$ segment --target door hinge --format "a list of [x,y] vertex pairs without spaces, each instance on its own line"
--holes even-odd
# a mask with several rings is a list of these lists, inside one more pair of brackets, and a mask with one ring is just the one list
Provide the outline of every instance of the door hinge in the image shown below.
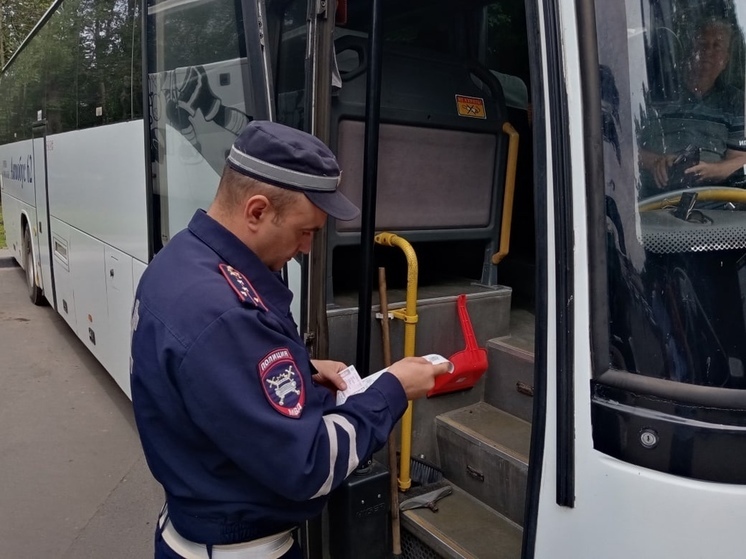
[[328,9],[328,0],[317,0],[316,5],[316,15],[320,17],[326,18]]

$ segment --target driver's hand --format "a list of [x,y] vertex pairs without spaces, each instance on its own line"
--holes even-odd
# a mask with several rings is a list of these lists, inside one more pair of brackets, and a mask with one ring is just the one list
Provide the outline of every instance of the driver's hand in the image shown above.
[[721,163],[723,162],[701,162],[685,170],[685,174],[695,176],[696,182],[711,183],[724,181],[730,175]]
[[655,161],[652,172],[656,185],[660,188],[665,188],[668,184],[668,170],[677,156],[673,155],[660,155]]

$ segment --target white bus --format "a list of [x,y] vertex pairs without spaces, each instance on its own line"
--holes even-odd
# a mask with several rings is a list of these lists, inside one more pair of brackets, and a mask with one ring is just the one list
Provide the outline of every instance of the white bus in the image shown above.
[[[387,471],[379,455],[374,470],[400,479],[394,496],[353,475],[322,518],[303,527],[303,547],[308,557],[441,557],[553,559],[743,557],[746,542],[740,527],[746,505],[746,238],[743,153],[746,0],[256,0],[57,0],[0,75],[0,152],[2,207],[9,247],[26,273],[30,298],[57,310],[128,394],[129,320],[135,286],[149,261],[214,194],[228,147],[249,119],[271,119],[312,132],[332,146],[343,168],[343,191],[364,208],[359,221],[327,224],[308,257],[292,262],[286,274],[296,295],[294,313],[311,351],[373,372],[383,366],[375,276],[377,267],[386,268],[394,358],[408,352],[453,355],[465,349],[468,316],[487,364],[476,361],[451,385],[416,403],[399,436],[402,457],[397,472]],[[433,507],[406,510],[391,524],[389,503],[446,484],[451,492]],[[373,231],[394,232],[412,251],[373,244]],[[709,85],[692,87],[695,63],[710,63]]]

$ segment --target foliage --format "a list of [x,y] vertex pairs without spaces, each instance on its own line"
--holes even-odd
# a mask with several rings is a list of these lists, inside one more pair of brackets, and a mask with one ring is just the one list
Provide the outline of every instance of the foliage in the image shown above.
[[139,4],[136,0],[65,0],[56,7],[44,25],[18,54],[0,78],[0,88],[4,102],[0,109],[0,141],[13,141],[28,137],[40,111],[46,120],[48,133],[56,133],[136,118],[142,114],[140,49]]
[[0,0],[0,68],[5,64],[50,6],[52,0]]

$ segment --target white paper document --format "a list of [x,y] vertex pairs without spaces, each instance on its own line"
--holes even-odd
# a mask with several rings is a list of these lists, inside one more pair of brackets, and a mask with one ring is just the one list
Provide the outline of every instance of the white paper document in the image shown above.
[[[339,373],[347,385],[347,389],[343,391],[337,391],[336,404],[341,405],[352,395],[365,391],[386,369],[381,370],[362,379],[354,366],[350,365]],[[449,367],[448,373],[452,373],[454,369],[453,364],[443,356],[436,354],[428,354],[423,357],[433,364],[448,363]]]

